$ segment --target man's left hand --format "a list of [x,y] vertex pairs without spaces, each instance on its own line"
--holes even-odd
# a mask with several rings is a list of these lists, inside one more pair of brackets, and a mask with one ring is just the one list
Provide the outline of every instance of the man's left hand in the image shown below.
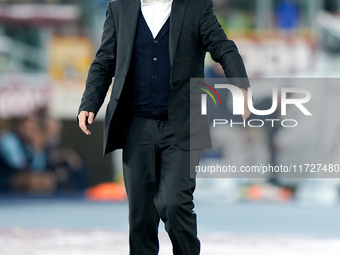
[[251,113],[248,106],[248,91],[245,89],[241,88],[242,93],[243,91],[244,99],[244,114],[242,116],[244,120],[245,120],[249,117]]

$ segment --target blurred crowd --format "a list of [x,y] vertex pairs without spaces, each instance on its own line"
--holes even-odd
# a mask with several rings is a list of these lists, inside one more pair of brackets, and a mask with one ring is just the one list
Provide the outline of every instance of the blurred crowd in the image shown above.
[[78,153],[71,149],[63,147],[61,143],[61,123],[56,119],[51,116],[46,108],[41,108],[33,114],[29,116],[7,120],[0,120],[0,191],[6,191],[27,192],[33,194],[51,194],[59,191],[68,192],[86,188],[85,166],[82,159]]
[[[117,179],[121,179],[121,152],[114,153],[113,166],[101,164],[104,160],[101,154],[95,155],[93,142],[97,140],[100,148],[101,134],[93,133],[90,146],[77,147],[86,158],[86,166],[79,152],[64,146],[72,134],[76,144],[82,144],[71,126],[65,125],[62,133],[62,122],[72,119],[76,116],[88,69],[100,41],[107,0],[2,0],[0,8],[0,85],[3,89],[0,103],[0,191],[28,192],[34,194],[52,194],[56,192],[70,192],[86,188],[88,179],[95,185],[104,180],[113,181],[107,177],[114,173]],[[318,0],[314,1],[302,0],[213,0],[218,18],[229,37],[235,41],[244,60],[250,78],[279,77],[338,77],[339,69],[340,38],[339,26],[340,0]],[[231,163],[240,163],[255,164],[261,161],[276,165],[283,160],[279,158],[282,145],[286,137],[291,137],[291,146],[287,150],[287,162],[296,157],[293,149],[299,145],[307,147],[299,150],[310,158],[307,152],[309,139],[297,132],[293,134],[286,134],[284,139],[280,138],[284,130],[279,126],[275,128],[251,129],[235,129],[235,133],[212,131],[212,136],[221,146],[205,153],[202,159],[225,160]],[[206,77],[213,78],[224,77],[224,72],[218,64],[212,63],[207,59]],[[41,108],[24,117],[13,117],[16,113],[31,110],[29,106],[40,104],[39,98],[52,109],[53,117],[46,108]],[[263,95],[255,99],[254,106],[258,109],[268,109],[271,105],[271,95]],[[283,188],[289,186],[275,175],[264,177],[263,182],[276,188]],[[230,95],[219,92],[227,107],[222,114],[228,119],[232,118]],[[53,90],[52,100],[46,100],[46,93],[37,85],[47,83]],[[218,118],[220,113],[215,105],[210,105],[210,118]],[[96,124],[101,122],[105,113],[98,113]],[[270,118],[279,119],[279,107]],[[309,126],[300,133],[304,134],[313,129]],[[221,187],[226,187],[229,180],[223,180]],[[214,182],[207,189],[211,194],[211,187],[218,187]],[[39,10],[51,10],[40,16]],[[295,183],[288,188],[292,190],[299,185]],[[251,184],[257,184],[259,180],[252,180]],[[238,187],[230,186],[238,192]],[[271,189],[268,193],[274,193]]]

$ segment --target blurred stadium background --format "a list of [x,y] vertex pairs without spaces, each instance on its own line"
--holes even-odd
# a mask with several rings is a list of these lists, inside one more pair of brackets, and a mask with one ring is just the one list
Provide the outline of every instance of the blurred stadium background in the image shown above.
[[[127,206],[121,176],[120,152],[102,157],[102,128],[105,106],[101,110],[91,128],[92,136],[87,137],[79,130],[76,117],[89,66],[99,45],[108,0],[0,0],[0,254],[8,255],[43,254],[128,254],[127,219]],[[197,179],[196,203],[203,254],[340,254],[340,179],[275,179],[268,177],[259,179]],[[340,0],[213,0],[218,18],[229,38],[235,41],[244,60],[250,78],[340,78]],[[298,132],[286,134],[279,130],[275,137],[266,136],[265,130],[249,131],[227,134],[228,146],[245,153],[226,155],[220,152],[206,153],[202,160],[230,159],[241,162],[254,163],[250,158],[260,158],[266,163],[270,163],[274,153],[276,164],[291,162],[304,163],[296,160],[296,155],[301,155],[303,159],[312,160],[310,148],[320,148],[320,139],[308,139],[316,134],[306,123]],[[338,124],[331,129],[319,131],[329,135],[321,146],[328,152],[325,162],[340,163]],[[338,119],[340,91],[326,86],[326,98],[331,97],[334,115],[324,116],[326,121]],[[207,56],[207,77],[221,77],[221,68]],[[170,254],[171,248],[165,233],[161,230],[161,254]],[[269,95],[263,93],[256,99],[260,101]],[[303,146],[295,146],[297,140]]]

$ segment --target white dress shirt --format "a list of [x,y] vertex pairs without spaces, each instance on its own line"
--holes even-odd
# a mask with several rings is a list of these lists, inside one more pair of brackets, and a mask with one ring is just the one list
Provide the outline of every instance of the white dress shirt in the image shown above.
[[171,12],[171,8],[173,0],[141,0],[141,7],[142,13],[153,36],[155,38],[169,17]]

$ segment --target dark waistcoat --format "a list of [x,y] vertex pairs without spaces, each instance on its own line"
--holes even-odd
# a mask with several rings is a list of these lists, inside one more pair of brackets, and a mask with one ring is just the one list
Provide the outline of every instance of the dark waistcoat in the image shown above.
[[168,114],[168,102],[170,94],[170,81],[171,67],[169,53],[169,33],[170,17],[165,23],[155,39],[154,38],[141,12],[140,12],[137,26],[131,63],[127,80],[130,105],[134,115],[140,117],[156,119],[166,119]]

